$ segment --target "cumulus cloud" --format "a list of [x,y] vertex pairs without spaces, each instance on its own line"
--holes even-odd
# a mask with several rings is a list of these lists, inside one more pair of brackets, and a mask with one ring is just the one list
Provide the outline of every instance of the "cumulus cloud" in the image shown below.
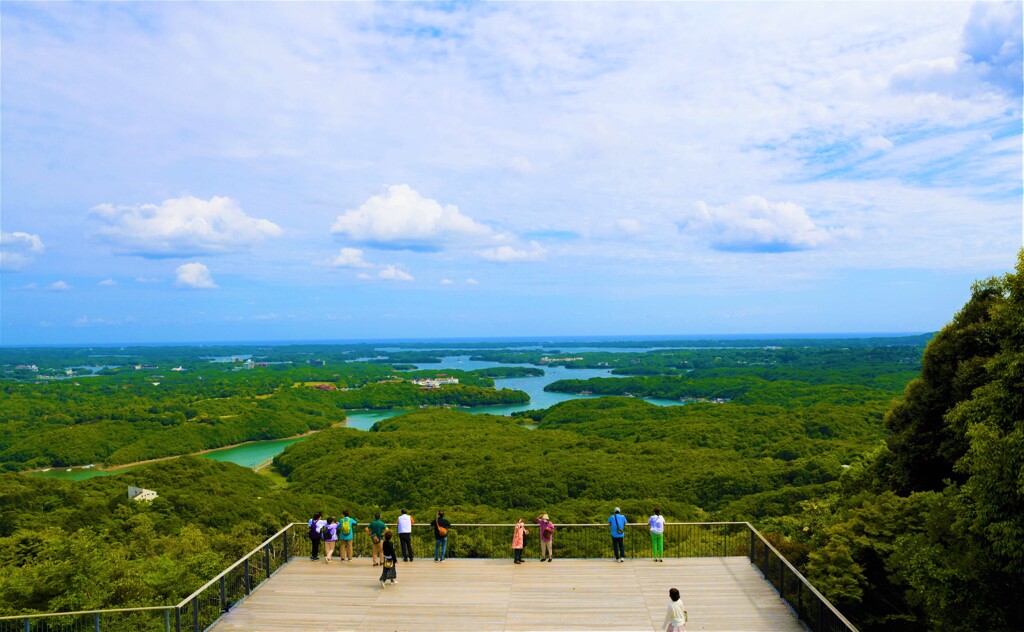
[[738,252],[782,252],[811,249],[827,243],[833,238],[829,231],[816,226],[803,207],[789,202],[771,202],[759,196],[749,196],[737,203],[721,206],[710,206],[702,201],[697,203],[693,213],[679,225],[679,229],[708,239],[715,250]]
[[116,281],[112,279],[106,279],[102,281],[97,284],[101,287],[112,287],[117,285]]
[[194,262],[179,266],[176,271],[176,278],[175,287],[198,289],[216,289],[219,287],[213,279],[207,266],[201,263]]
[[438,250],[446,243],[487,236],[493,231],[465,215],[455,205],[443,205],[434,199],[426,198],[406,184],[387,186],[382,194],[373,196],[357,208],[347,211],[338,217],[331,229],[332,233],[346,239],[382,248],[424,250]]
[[467,278],[465,282],[468,285],[479,285],[479,283],[476,279],[472,278]]
[[446,278],[442,278],[440,282],[441,285],[453,285],[454,281],[450,279]]
[[8,233],[0,231],[0,270],[9,271],[21,270],[33,261],[34,256],[45,251],[45,247],[38,235],[21,232]]
[[1020,2],[975,2],[962,31],[960,50],[957,55],[911,62],[897,66],[890,76],[891,85],[896,89],[963,96],[995,87],[1004,92],[1019,97],[1024,91],[1024,78],[1022,74],[1022,11]]
[[962,50],[977,67],[980,73],[988,82],[1001,87],[1016,95],[1021,95],[1024,78],[1022,74],[1022,8],[1021,2],[977,2],[972,6],[971,13],[962,33]]
[[265,219],[259,219],[248,216],[237,202],[228,197],[213,197],[209,201],[187,196],[166,200],[159,205],[149,204],[130,206],[99,205],[90,210],[92,215],[105,224],[92,235],[93,239],[110,245],[115,253],[155,258],[188,257],[200,254],[220,254],[248,250],[265,238],[279,236],[282,232],[279,226]]
[[371,267],[371,264],[364,260],[364,251],[354,248],[341,248],[337,256],[330,260],[328,264],[334,267],[359,268],[364,268]]
[[513,263],[539,261],[545,259],[548,251],[535,241],[531,241],[526,247],[518,247],[506,245],[480,250],[478,253],[481,258],[490,261],[502,263]]
[[378,273],[378,278],[387,280],[404,281],[412,281],[414,280],[412,276],[395,265],[386,265]]
[[58,291],[60,292],[72,290],[72,286],[63,280],[59,280],[50,284],[47,289],[51,291]]

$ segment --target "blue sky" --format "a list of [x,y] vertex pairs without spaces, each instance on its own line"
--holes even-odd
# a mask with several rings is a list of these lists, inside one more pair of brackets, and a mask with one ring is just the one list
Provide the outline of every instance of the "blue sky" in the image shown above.
[[1022,244],[1021,3],[442,3],[4,3],[0,4],[0,231],[0,342],[4,345],[139,342],[533,336],[932,331],[947,323],[969,295],[971,281],[1009,271]]

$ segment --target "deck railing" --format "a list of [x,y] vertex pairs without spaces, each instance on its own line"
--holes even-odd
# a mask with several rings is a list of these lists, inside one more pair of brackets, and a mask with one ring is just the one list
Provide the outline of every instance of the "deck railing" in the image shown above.
[[[268,539],[176,605],[40,614],[0,617],[0,632],[201,632],[208,629],[227,611],[250,594],[292,558],[311,556],[311,546],[305,523],[292,523]],[[669,523],[665,524],[664,553],[665,558],[742,556],[748,558],[803,623],[813,632],[857,632],[855,628],[773,547],[747,522],[725,522],[721,523]],[[448,532],[446,558],[512,558],[510,524],[453,524]],[[558,558],[613,558],[608,525],[602,523],[558,524],[553,543],[554,556]],[[650,540],[645,523],[629,523],[625,531],[624,546],[627,559],[650,557]],[[436,541],[431,526],[416,524],[412,536],[414,554],[417,559],[432,559]],[[370,540],[360,524],[353,536],[354,556],[370,556]],[[524,556],[540,556],[540,547],[534,523],[525,548]]]

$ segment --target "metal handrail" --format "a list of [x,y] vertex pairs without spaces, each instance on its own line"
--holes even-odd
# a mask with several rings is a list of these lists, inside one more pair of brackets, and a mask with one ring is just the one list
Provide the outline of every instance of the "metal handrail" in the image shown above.
[[255,554],[265,549],[271,542],[284,534],[296,525],[304,523],[291,523],[263,542],[201,587],[173,607],[183,608],[187,603],[218,582],[231,571],[237,568],[250,558]]
[[[836,619],[852,632],[857,632],[857,628],[842,615],[794,566],[756,529],[748,523],[744,523],[750,529],[752,536],[756,536],[767,550],[771,551],[774,555],[793,575],[807,589],[818,599],[818,603],[825,606]],[[784,596],[784,578],[780,592],[780,597],[793,609],[793,604]],[[750,546],[750,562],[757,568],[754,558],[754,546]],[[799,620],[804,621],[799,605],[794,610]],[[762,573],[766,580],[774,586],[772,579],[767,576],[767,567]],[[822,627],[819,621],[818,628]],[[781,588],[776,585],[776,589]]]
[[[236,603],[231,599],[243,600],[294,557],[309,550],[308,539],[288,533],[297,527],[306,527],[308,523],[294,521],[254,548],[187,597],[173,605],[0,616],[0,632],[16,629],[3,624],[14,620],[23,623],[19,628],[27,632],[93,629],[100,632],[102,616],[117,615],[163,611],[162,622],[148,621],[149,628],[170,632],[206,630]],[[741,527],[749,531],[749,542],[735,530],[710,531],[711,538],[721,538],[721,546],[714,544],[717,553],[709,553],[708,543],[717,541],[700,535],[697,549],[675,550],[675,556],[711,556],[746,555],[802,623],[814,632],[857,631],[855,627],[822,595],[749,522],[674,522],[665,524],[666,528],[705,527]],[[463,554],[490,558],[495,551],[494,541],[483,540],[485,547],[476,548],[480,538],[450,530],[455,542],[468,537],[471,543]],[[787,572],[812,596],[817,605],[816,616],[804,608],[802,591],[798,588],[794,605],[791,594],[787,597]],[[510,523],[450,523],[453,528],[507,529],[515,526]],[[91,617],[90,623],[49,624],[42,621],[34,628],[31,621],[56,618]],[[606,528],[608,523],[560,523],[557,528]],[[769,553],[780,562],[780,578],[775,578],[769,570]],[[575,543],[585,551],[593,551],[593,539]],[[414,529],[422,533],[433,527],[428,523],[413,524]],[[646,528],[647,522],[629,522],[626,526]],[[353,537],[362,539],[362,534],[353,532]],[[122,629],[132,629],[122,622]]]

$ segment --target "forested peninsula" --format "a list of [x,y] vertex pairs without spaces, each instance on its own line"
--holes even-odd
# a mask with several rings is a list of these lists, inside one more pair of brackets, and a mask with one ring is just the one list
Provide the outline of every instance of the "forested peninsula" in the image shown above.
[[[377,422],[370,432],[331,425],[344,411],[332,397],[398,377],[393,367],[372,362],[351,362],[352,376],[340,370],[340,358],[317,367],[286,365],[240,381],[248,392],[232,392],[229,378],[193,388],[188,406],[167,410],[162,389],[126,370],[82,390],[96,400],[93,410],[117,411],[100,403],[107,392],[122,396],[141,417],[108,420],[129,426],[180,412],[187,422],[239,414],[217,406],[280,406],[281,423],[318,423],[326,429],[282,452],[268,475],[188,457],[82,482],[51,480],[14,472],[0,473],[0,614],[165,604],[187,594],[273,531],[318,509],[364,518],[379,510],[391,521],[401,506],[423,520],[442,507],[455,522],[500,522],[545,511],[560,523],[602,521],[615,505],[631,516],[645,516],[655,504],[669,520],[750,520],[860,629],[871,632],[945,630],[1017,631],[1024,612],[1019,596],[1024,588],[1024,371],[1024,253],[1014,273],[975,283],[969,302],[923,347],[912,343],[771,345],[755,349],[652,349],[614,359],[626,373],[584,384],[591,393],[628,388],[630,395],[577,399],[510,418],[435,408],[417,410]],[[22,434],[3,453],[19,445],[15,468],[33,460],[31,429],[66,430],[93,416],[67,380],[30,389],[14,380],[3,383],[5,400],[19,403],[2,421]],[[701,398],[725,396],[729,400],[660,408],[640,400],[642,396]],[[153,503],[136,503],[124,497],[127,484],[160,490]],[[350,360],[379,354],[373,348],[344,351]],[[581,362],[598,364],[612,361],[587,354]],[[68,416],[50,428],[47,416]]]

